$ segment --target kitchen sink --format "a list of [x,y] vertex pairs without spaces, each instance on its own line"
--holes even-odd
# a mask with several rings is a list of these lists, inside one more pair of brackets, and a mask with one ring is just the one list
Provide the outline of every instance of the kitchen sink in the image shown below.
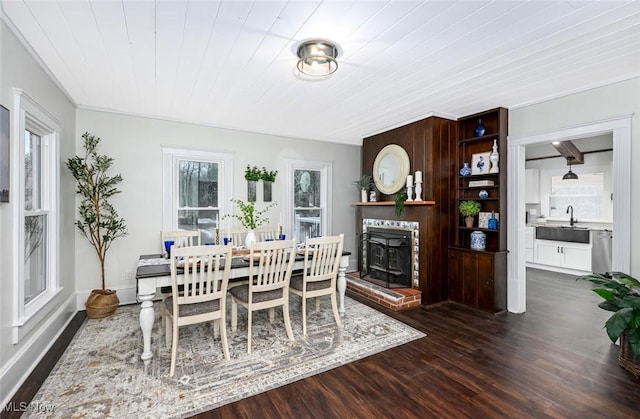
[[587,227],[564,226],[538,226],[536,229],[536,238],[539,239],[569,242],[590,244],[590,231]]

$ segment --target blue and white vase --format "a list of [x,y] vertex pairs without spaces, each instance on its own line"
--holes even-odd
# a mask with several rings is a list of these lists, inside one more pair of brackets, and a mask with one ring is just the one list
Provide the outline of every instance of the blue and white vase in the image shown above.
[[487,191],[485,190],[480,190],[478,195],[480,199],[484,199],[488,198],[489,195]]
[[484,250],[486,247],[486,234],[480,231],[474,231],[471,233],[471,237],[470,248],[474,250]]
[[486,130],[486,129],[482,122],[481,118],[479,118],[477,128],[476,126],[475,132],[476,136],[478,136],[479,137],[484,135]]
[[471,169],[468,162],[464,162],[463,165],[463,166],[459,171],[460,175],[463,176],[470,176],[471,174]]

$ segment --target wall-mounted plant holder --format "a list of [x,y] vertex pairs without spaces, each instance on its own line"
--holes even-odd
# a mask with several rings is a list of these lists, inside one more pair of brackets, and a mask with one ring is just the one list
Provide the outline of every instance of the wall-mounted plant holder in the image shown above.
[[247,200],[250,202],[256,202],[257,196],[257,181],[249,180],[247,182]]
[[273,182],[267,181],[263,181],[263,198],[264,202],[271,202],[272,200],[272,188]]

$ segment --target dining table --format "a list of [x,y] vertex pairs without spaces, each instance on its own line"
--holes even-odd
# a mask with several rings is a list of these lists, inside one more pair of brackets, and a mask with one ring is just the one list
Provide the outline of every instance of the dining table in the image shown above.
[[[162,254],[144,254],[139,257],[136,271],[137,291],[137,298],[140,305],[140,312],[139,319],[143,337],[143,350],[141,357],[144,363],[145,372],[153,356],[151,336],[155,321],[154,300],[159,300],[157,290],[162,287],[171,286],[171,279],[170,260]],[[229,283],[245,281],[249,278],[249,269],[248,250],[234,251],[231,268]],[[349,261],[350,252],[344,250],[340,259],[337,281],[337,286],[339,302],[339,314],[343,317],[345,313],[344,298],[346,290],[346,279],[345,274]],[[304,265],[304,256],[302,251],[297,251],[293,267],[293,274],[302,272]],[[183,275],[178,273],[177,278],[179,285],[183,282]]]

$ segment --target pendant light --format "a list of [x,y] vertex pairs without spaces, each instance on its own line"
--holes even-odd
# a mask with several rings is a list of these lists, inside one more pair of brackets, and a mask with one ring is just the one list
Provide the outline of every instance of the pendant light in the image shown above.
[[571,163],[574,159],[574,157],[570,156],[566,158],[569,164],[569,171],[563,176],[563,180],[576,180],[578,179],[578,175],[571,171]]

